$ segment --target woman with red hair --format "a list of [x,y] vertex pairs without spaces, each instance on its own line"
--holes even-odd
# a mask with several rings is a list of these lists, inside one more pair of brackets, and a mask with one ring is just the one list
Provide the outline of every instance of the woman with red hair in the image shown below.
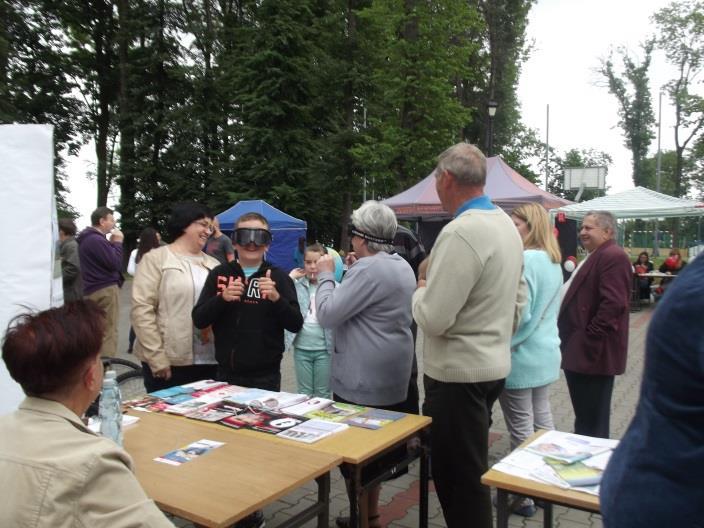
[[[679,249],[673,248],[670,252],[668,257],[659,268],[659,272],[671,275],[676,275],[686,266],[687,262],[683,260]],[[657,293],[661,296],[672,281],[672,278],[665,278],[661,280],[659,291]]]
[[0,526],[83,526],[95,528],[174,527],[146,495],[133,473],[132,461],[128,454],[111,440],[95,434],[84,425],[81,417],[100,392],[103,378],[103,365],[99,354],[105,325],[105,312],[92,300],[79,300],[43,312],[21,315],[10,324],[2,345],[2,357],[12,378],[20,384],[27,397],[13,414],[0,417],[0,487],[3,491],[3,506],[0,510]]

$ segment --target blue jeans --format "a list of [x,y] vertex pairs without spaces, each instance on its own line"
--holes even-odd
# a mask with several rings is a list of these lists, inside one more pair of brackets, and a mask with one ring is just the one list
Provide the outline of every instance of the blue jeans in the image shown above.
[[294,361],[298,387],[298,392],[311,396],[329,398],[330,396],[330,366],[331,360],[330,355],[327,350],[307,350],[294,348]]

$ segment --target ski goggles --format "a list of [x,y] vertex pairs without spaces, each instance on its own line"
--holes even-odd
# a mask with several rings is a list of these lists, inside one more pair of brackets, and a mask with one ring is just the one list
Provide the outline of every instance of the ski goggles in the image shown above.
[[256,228],[237,228],[233,234],[233,242],[238,245],[245,246],[249,244],[253,244],[257,246],[266,246],[270,244],[272,240],[272,235],[268,230]]
[[359,229],[350,223],[348,226],[348,237],[357,236],[368,241],[374,242],[380,244],[393,245],[393,239],[386,239],[373,235],[367,233]]

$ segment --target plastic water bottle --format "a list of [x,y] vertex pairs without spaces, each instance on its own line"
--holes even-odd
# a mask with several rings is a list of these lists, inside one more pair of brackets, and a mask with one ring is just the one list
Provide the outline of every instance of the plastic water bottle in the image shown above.
[[100,431],[101,435],[111,439],[121,447],[123,442],[122,425],[121,396],[120,390],[117,383],[115,371],[109,370],[105,374],[99,405]]

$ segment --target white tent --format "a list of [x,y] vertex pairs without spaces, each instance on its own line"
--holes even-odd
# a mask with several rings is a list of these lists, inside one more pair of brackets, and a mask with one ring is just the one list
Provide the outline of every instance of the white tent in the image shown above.
[[693,216],[704,216],[704,203],[691,200],[677,198],[642,187],[636,188],[611,195],[597,198],[583,202],[564,206],[551,210],[551,213],[564,212],[567,218],[578,220],[582,219],[588,211],[601,210],[609,211],[617,218],[638,218],[642,219]]

